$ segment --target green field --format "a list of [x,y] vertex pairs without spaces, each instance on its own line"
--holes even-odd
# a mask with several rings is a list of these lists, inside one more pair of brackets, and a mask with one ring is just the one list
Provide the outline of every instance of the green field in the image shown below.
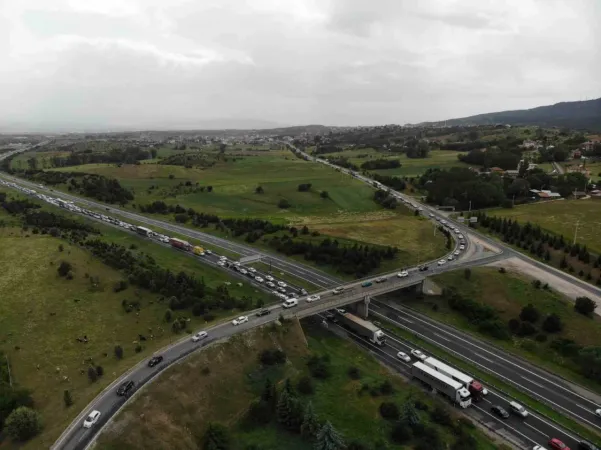
[[578,222],[577,241],[580,245],[585,244],[592,252],[601,253],[601,235],[599,231],[601,224],[601,202],[597,199],[589,199],[587,200],[562,200],[524,205],[509,209],[490,210],[487,214],[515,219],[522,223],[530,222],[539,225],[544,229],[558,235],[562,233],[569,243],[573,240]]
[[[352,343],[340,339],[318,326],[303,321],[308,342],[308,350],[301,329],[294,323],[287,324],[283,329],[266,328],[245,333],[223,344],[213,346],[165,372],[118,416],[115,422],[99,440],[98,450],[173,449],[196,449],[208,422],[216,421],[227,425],[233,436],[231,450],[243,450],[254,444],[262,450],[311,450],[313,445],[296,434],[285,431],[273,421],[263,426],[251,425],[245,417],[251,401],[259,396],[267,378],[277,382],[281,390],[284,378],[291,378],[293,387],[300,377],[307,374],[306,362],[309,354],[328,355],[331,376],[324,380],[313,379],[314,393],[300,396],[303,403],[311,401],[320,420],[329,420],[344,437],[346,442],[359,441],[376,448],[389,440],[392,424],[379,417],[378,409],[381,402],[394,402],[400,406],[408,398],[422,401],[432,409],[435,401],[414,386],[410,386]],[[280,367],[263,368],[256,363],[259,351],[276,346],[287,354],[288,362]],[[485,450],[497,448],[476,429],[470,429],[479,449]],[[392,383],[394,393],[385,395],[378,392],[378,388],[385,379]],[[451,428],[437,427],[442,439],[447,442],[454,440]],[[359,379],[352,379],[347,373],[352,366],[358,370]],[[419,412],[423,424],[431,424],[428,413]],[[407,447],[389,443],[386,448],[397,450]],[[371,392],[361,392],[361,386],[371,386]]]
[[[44,424],[42,434],[19,448],[28,449],[48,448],[68,424],[95,395],[124,371],[159,348],[184,336],[174,334],[164,320],[164,313],[168,307],[157,295],[133,286],[116,294],[112,287],[125,276],[106,266],[88,252],[59,238],[23,231],[18,225],[18,219],[5,213],[0,207],[0,221],[5,224],[0,229],[0,265],[4,268],[0,274],[0,348],[9,358],[14,384],[32,390],[36,409],[40,411]],[[246,283],[240,287],[224,273],[177,252],[107,226],[97,225],[106,240],[126,246],[135,245],[137,249],[150,255],[160,264],[174,271],[182,270],[203,278],[208,285],[214,288],[224,283],[232,283],[227,287],[233,295],[270,299]],[[104,375],[95,383],[90,383],[85,372],[90,365],[83,360],[90,358],[104,369]],[[206,324],[203,319],[185,310],[173,312],[175,317],[183,316],[190,319],[188,329],[193,330]],[[59,277],[56,270],[61,261],[69,261],[74,267],[72,281]],[[141,311],[127,313],[122,306],[122,300],[141,302]],[[74,400],[73,406],[65,409],[62,392],[69,388]],[[134,351],[139,333],[148,338],[139,354]],[[124,348],[124,358],[118,361],[112,351],[117,343]],[[217,320],[239,313],[234,310],[216,313]],[[86,335],[89,341],[86,345],[75,340]],[[17,448],[4,442],[2,448]]]

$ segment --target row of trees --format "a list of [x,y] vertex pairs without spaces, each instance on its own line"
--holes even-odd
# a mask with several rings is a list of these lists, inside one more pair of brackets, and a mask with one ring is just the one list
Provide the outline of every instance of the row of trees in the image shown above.
[[[107,151],[101,152],[94,152],[90,150],[80,151],[74,151],[66,156],[54,156],[49,158],[53,167],[64,167],[88,164],[104,163],[127,164],[134,164],[139,161],[156,157],[156,149],[149,150],[143,149],[137,146],[128,146],[124,148],[113,148]],[[35,162],[31,163],[28,161],[30,169],[38,169],[38,162],[37,158],[33,158]]]
[[461,154],[457,155],[458,159],[463,162],[469,164],[483,166],[484,168],[499,167],[505,170],[516,170],[519,162],[522,158],[521,152],[519,149],[516,151],[504,151],[497,149],[475,149],[470,151],[466,154]]
[[397,199],[386,191],[379,189],[374,193],[374,201],[379,204],[385,208],[390,209],[395,209],[398,205]]
[[389,176],[377,174],[370,174],[371,178],[376,181],[394,190],[399,191],[404,191],[406,188],[406,183],[404,179],[394,176]]
[[208,158],[206,154],[200,153],[178,153],[180,154],[171,155],[161,160],[160,164],[164,165],[168,165],[183,166],[186,168],[191,168],[195,166],[203,168],[210,168],[216,164],[216,159]]
[[401,164],[400,160],[396,159],[377,159],[371,160],[365,162],[361,165],[361,169],[366,170],[374,170],[389,169],[400,168]]

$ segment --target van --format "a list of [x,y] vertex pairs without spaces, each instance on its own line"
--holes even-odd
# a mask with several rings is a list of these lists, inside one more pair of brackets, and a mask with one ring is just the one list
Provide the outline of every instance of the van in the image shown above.
[[524,418],[528,416],[528,411],[521,405],[517,403],[512,401],[509,405],[510,410],[514,413]]
[[281,305],[285,308],[290,308],[298,305],[298,300],[294,298],[290,298],[286,300],[285,300],[283,304]]

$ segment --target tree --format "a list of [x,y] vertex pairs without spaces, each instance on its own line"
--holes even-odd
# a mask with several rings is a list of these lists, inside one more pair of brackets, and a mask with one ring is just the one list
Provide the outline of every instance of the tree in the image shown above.
[[596,302],[587,297],[578,297],[575,302],[574,309],[581,314],[585,315],[589,315],[593,313],[596,307]]
[[65,406],[68,407],[69,407],[73,404],[73,400],[71,394],[69,390],[64,390],[64,395],[63,397]]
[[312,379],[308,376],[304,376],[299,379],[299,380],[297,384],[297,389],[301,394],[308,395],[313,394],[314,390]]
[[305,409],[304,414],[303,421],[301,427],[301,434],[305,439],[313,440],[316,436],[319,431],[319,427],[320,425],[317,416],[315,415],[311,401],[309,401]]
[[304,183],[298,185],[298,191],[301,192],[307,192],[311,189],[312,185],[311,183]]
[[403,405],[401,412],[401,417],[404,422],[411,426],[414,426],[420,423],[420,418],[415,408],[413,401],[411,399],[407,399]]
[[224,426],[220,424],[216,423],[209,423],[206,431],[203,437],[203,441],[202,446],[203,450],[229,450],[231,447],[231,440],[228,429]]
[[168,323],[172,321],[172,319],[173,313],[171,309],[167,309],[165,312],[164,317],[164,321]]
[[328,199],[329,198],[329,194],[328,191],[321,191],[320,196],[320,197],[324,199]]
[[395,403],[391,402],[384,402],[380,404],[379,410],[380,414],[384,419],[391,420],[396,420],[399,418],[400,412],[398,407]]
[[38,434],[42,428],[40,416],[35,410],[25,406],[21,406],[11,412],[7,419],[6,419],[4,428],[7,434],[13,439],[19,441],[24,441],[29,439]]
[[291,207],[291,204],[285,199],[281,199],[278,203],[278,207],[281,209],[286,209]]
[[542,325],[543,330],[549,333],[553,333],[560,332],[564,328],[560,318],[557,314],[553,313],[546,317]]
[[465,270],[464,268],[464,277],[466,280],[470,280],[471,276],[471,270],[470,268],[466,268]]
[[247,416],[250,421],[260,425],[265,425],[271,421],[274,412],[270,409],[270,405],[266,402],[262,400],[258,400],[252,402],[248,410]]
[[62,261],[57,270],[59,275],[64,277],[67,276],[72,269],[72,265],[68,262],[66,261]]
[[345,447],[344,442],[342,437],[335,429],[328,420],[319,431],[316,437],[315,450],[343,450]]
[[114,353],[116,358],[120,360],[123,356],[123,349],[120,345],[116,345],[114,348]]
[[258,194],[263,194],[264,192],[264,188],[260,185],[255,188],[255,193]]
[[95,382],[98,378],[98,375],[94,367],[89,367],[87,372],[88,378],[89,378],[91,382]]
[[302,409],[298,400],[285,388],[284,388],[280,394],[276,409],[277,421],[291,431],[298,431],[302,422]]
[[445,426],[449,426],[453,423],[449,412],[447,408],[440,405],[437,405],[431,413],[432,420],[440,425]]
[[412,436],[412,432],[410,428],[404,422],[397,422],[392,431],[391,436],[392,440],[396,443],[400,444],[404,444],[410,440]]
[[520,313],[520,318],[521,320],[529,322],[534,323],[540,318],[540,314],[538,310],[534,307],[534,305],[530,303],[524,307]]

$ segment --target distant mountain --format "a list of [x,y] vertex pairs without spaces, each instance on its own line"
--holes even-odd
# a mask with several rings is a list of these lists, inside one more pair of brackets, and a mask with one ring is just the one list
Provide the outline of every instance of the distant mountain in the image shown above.
[[593,131],[601,131],[601,98],[595,100],[558,103],[550,106],[544,106],[523,110],[506,111],[484,114],[438,122],[427,122],[431,125],[445,123],[449,126],[505,124],[514,125],[528,125],[565,127],[575,129],[585,129]]

